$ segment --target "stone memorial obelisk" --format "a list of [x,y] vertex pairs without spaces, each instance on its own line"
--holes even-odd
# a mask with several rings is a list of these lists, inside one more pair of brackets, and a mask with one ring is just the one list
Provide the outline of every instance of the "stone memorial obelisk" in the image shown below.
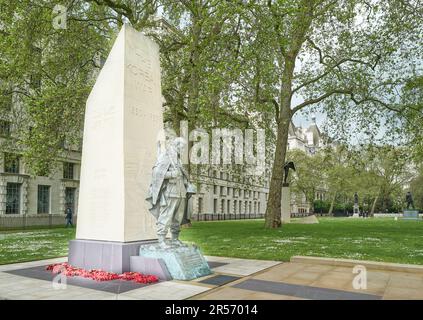
[[148,210],[148,204],[145,200],[151,178],[151,169],[155,163],[157,152],[157,135],[163,128],[162,103],[160,76],[159,49],[157,44],[147,37],[125,24],[121,30],[88,98],[86,105],[83,142],[77,228],[76,239],[70,242],[69,261],[71,265],[88,269],[96,268],[119,273],[129,271],[130,256],[138,255],[139,246],[156,240],[155,220]]

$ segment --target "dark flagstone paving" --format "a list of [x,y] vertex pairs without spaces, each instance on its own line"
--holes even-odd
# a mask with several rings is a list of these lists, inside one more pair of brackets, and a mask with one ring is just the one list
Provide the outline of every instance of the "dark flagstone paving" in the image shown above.
[[208,261],[208,264],[211,269],[214,268],[220,267],[223,266],[230,264],[228,263],[220,262],[212,261]]
[[[152,284],[145,284],[137,283],[130,281],[121,280],[103,281],[96,281],[91,279],[80,277],[67,277],[65,282],[69,285],[92,289],[116,294],[127,292],[131,290],[138,289]],[[28,268],[8,271],[5,273],[36,279],[48,281],[52,281],[58,275],[45,270],[46,266],[39,266]]]
[[222,275],[218,275],[199,281],[199,283],[209,284],[212,285],[221,286],[230,282],[240,279],[241,278],[236,276]]
[[235,288],[254,291],[257,292],[263,292],[275,294],[291,296],[306,299],[331,300],[379,300],[383,297],[377,295],[352,292],[334,289],[322,288],[302,285],[290,284],[286,283],[254,279],[250,279],[232,286]]
[[[136,289],[137,289],[155,284],[143,284],[130,281],[121,280],[103,281],[94,281],[96,280],[80,277],[66,277],[66,283],[70,285],[91,289],[117,294],[124,293]],[[52,280],[58,275],[46,270],[46,266],[37,266],[35,267],[25,268],[8,271],[6,273],[24,277],[52,282]],[[201,281],[204,283],[216,285],[222,285],[237,279],[238,277],[220,275]],[[228,263],[208,261],[208,263],[211,269],[222,266],[229,264]]]

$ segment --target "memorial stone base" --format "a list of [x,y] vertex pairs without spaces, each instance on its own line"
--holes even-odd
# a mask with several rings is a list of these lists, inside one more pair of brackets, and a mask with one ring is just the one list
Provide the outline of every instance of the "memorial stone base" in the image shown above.
[[354,205],[353,210],[353,216],[351,217],[355,218],[359,218],[360,210],[359,212],[359,207],[358,205]]
[[131,256],[138,255],[139,249],[142,245],[157,243],[157,240],[153,240],[129,242],[100,241],[94,240],[85,240],[75,239],[70,241],[69,246],[68,261],[70,265],[88,270],[93,269],[99,269],[120,274],[124,272],[132,271],[130,268],[130,260]]
[[291,196],[289,184],[284,184],[282,188],[281,203],[281,222],[282,224],[286,224],[291,222]]

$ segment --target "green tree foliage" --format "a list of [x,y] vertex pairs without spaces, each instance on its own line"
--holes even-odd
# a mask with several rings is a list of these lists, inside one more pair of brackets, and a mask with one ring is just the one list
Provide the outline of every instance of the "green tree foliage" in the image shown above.
[[[253,42],[255,57],[260,57],[260,68],[249,70],[250,82],[255,84],[255,100],[268,105],[268,111],[273,110],[276,130],[276,142],[266,217],[266,228],[280,227],[280,202],[283,172],[282,168],[285,161],[289,124],[294,114],[300,111],[313,111],[318,107],[324,109],[337,132],[347,136],[360,129],[370,135],[375,134],[380,126],[385,125],[386,113],[399,114],[396,90],[411,76],[416,72],[415,68],[408,68],[410,61],[418,61],[421,48],[415,41],[421,33],[421,10],[416,1],[350,1],[275,1],[259,2],[251,9],[254,13]],[[267,71],[262,78],[262,70]]]
[[[411,182],[411,187],[417,198],[420,198],[421,191],[419,185],[421,181],[421,176],[417,174],[415,166],[406,149],[387,145],[382,146],[370,145],[356,146],[350,149],[343,145],[335,145],[325,147],[313,156],[299,150],[288,151],[288,158],[296,164],[297,170],[291,179],[293,191],[299,199],[304,194],[307,201],[318,212],[323,212],[331,215],[337,212],[350,212],[353,204],[353,196],[356,191],[359,196],[359,205],[361,210],[367,211],[371,214],[378,212],[396,212],[401,211],[404,205],[405,189]],[[321,201],[314,198],[318,190],[326,193],[326,201]]]
[[103,16],[104,8],[91,6],[79,1],[71,1],[67,9],[66,29],[54,28],[53,23],[57,16],[52,9],[62,1],[35,1],[31,0],[15,1],[0,0],[0,42],[1,52],[0,79],[5,99],[12,99],[15,106],[12,112],[2,109],[1,116],[9,119],[15,124],[13,138],[2,145],[2,148],[20,148],[28,167],[36,174],[46,174],[54,165],[54,161],[64,154],[63,143],[75,144],[80,142],[85,103],[94,80],[96,71],[100,68],[97,57],[106,55],[109,49],[111,27],[108,20],[97,20],[98,15]]
[[405,194],[404,188],[410,181],[415,174],[415,169],[408,152],[405,148],[393,147],[388,145],[382,146],[377,146],[371,145],[365,147],[359,154],[361,161],[361,166],[362,174],[358,176],[358,181],[364,187],[360,188],[365,199],[373,199],[373,205],[372,213],[375,209],[377,204],[379,211],[384,212],[388,209],[394,207],[401,209],[403,207]]
[[289,152],[288,157],[289,161],[293,161],[296,167],[296,171],[292,175],[291,179],[292,185],[292,191],[297,195],[296,198],[301,199],[303,194],[311,209],[315,208],[313,205],[317,191],[325,188],[325,182],[324,169],[325,165],[324,156],[322,153],[318,153],[312,156],[300,150],[294,150]]

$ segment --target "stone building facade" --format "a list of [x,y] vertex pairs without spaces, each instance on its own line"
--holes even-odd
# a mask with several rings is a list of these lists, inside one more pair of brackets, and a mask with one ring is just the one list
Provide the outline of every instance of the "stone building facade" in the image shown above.
[[264,216],[268,192],[268,179],[260,179],[256,177],[247,177],[228,171],[209,168],[192,177],[198,184],[198,193],[194,196],[192,201],[193,217],[194,220],[216,220],[239,219],[260,218]]
[[76,215],[77,211],[77,203],[79,188],[80,153],[78,149],[64,148],[63,152],[66,156],[58,160],[55,170],[46,176],[34,176],[29,173],[22,159],[21,151],[12,148],[9,142],[14,140],[14,125],[8,116],[7,112],[2,112],[0,117],[0,228],[22,228],[35,225],[57,225],[64,224],[65,209],[69,206]]

